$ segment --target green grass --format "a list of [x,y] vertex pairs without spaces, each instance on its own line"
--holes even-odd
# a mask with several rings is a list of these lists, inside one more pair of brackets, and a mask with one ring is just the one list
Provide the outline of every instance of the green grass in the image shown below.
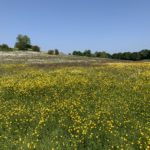
[[106,150],[110,149],[114,150],[119,149],[129,150],[148,149],[150,148],[150,94],[150,63],[108,63],[92,62],[88,61],[88,65],[85,61],[82,63],[69,63],[69,62],[53,64],[48,63],[40,64],[1,64],[0,67],[0,143],[0,149],[5,150],[13,149],[18,150],[22,149],[25,150],[29,149],[46,150],[53,149],[64,150],[80,149],[90,150],[92,149],[97,150],[101,149]]

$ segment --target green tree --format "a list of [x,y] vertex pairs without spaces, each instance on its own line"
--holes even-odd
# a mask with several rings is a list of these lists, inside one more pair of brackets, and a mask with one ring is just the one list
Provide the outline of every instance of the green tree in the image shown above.
[[54,50],[48,50],[48,54],[50,55],[54,55]]
[[131,55],[131,59],[135,61],[137,60],[141,60],[141,57],[139,52],[133,52]]
[[91,50],[85,50],[83,53],[84,56],[91,57],[92,55]]
[[18,35],[16,39],[17,39],[17,41],[15,45],[15,48],[18,48],[18,50],[29,50],[27,49],[32,48],[30,38],[26,35],[20,35],[22,34]]
[[36,45],[34,45],[33,47],[32,45],[32,50],[36,52],[40,52],[40,47]]
[[150,59],[150,50],[146,49],[144,49],[139,52],[141,57],[141,59]]
[[3,44],[1,45],[0,46],[0,51],[13,51],[12,47],[11,49],[7,44]]
[[83,53],[80,51],[73,51],[72,55],[81,56],[83,56]]
[[130,52],[124,52],[123,54],[122,52],[121,59],[127,60],[131,60],[132,58],[132,53]]
[[112,56],[113,59],[122,59],[123,56],[122,55],[124,54],[120,53],[114,53]]
[[106,51],[101,51],[103,52],[95,52],[95,56],[97,57],[104,58],[110,58],[112,56],[110,54],[105,52]]
[[59,55],[59,50],[57,49],[54,50],[55,55]]

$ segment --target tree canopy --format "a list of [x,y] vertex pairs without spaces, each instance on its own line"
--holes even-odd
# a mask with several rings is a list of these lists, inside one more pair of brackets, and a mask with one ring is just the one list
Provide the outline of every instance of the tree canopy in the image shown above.
[[12,51],[14,49],[10,48],[7,44],[3,44],[1,45],[0,46],[0,51]]
[[[94,53],[89,49],[83,51],[77,50],[73,51],[72,54],[72,55],[81,56],[91,57],[106,58],[116,59],[125,60],[135,60],[133,61],[139,60],[150,59],[150,50],[148,49],[144,49],[138,52],[122,52],[110,54],[105,51],[97,51]],[[9,47],[7,44],[1,44],[0,47],[0,51],[7,51],[20,50],[29,51],[27,50],[33,51],[40,52],[40,47],[36,45],[32,45],[31,42],[30,37],[26,35],[19,34],[16,39],[17,40],[15,44],[14,48]],[[59,55],[59,53],[60,53],[58,49],[49,49],[47,53],[51,55]],[[68,54],[71,55],[71,53]]]
[[72,55],[83,56],[93,57],[106,58],[118,59],[123,60],[132,60],[136,61],[137,60],[150,59],[150,50],[146,49],[145,49],[143,50],[142,50],[138,52],[124,52],[120,53],[122,52],[112,54],[112,55],[104,51],[97,51],[94,53],[91,52],[91,50],[85,50],[84,52],[78,51],[80,50],[76,51],[73,51]]
[[15,48],[18,48],[18,50],[27,50],[31,48],[31,46],[32,48],[30,39],[27,35],[23,35],[19,34],[16,39],[17,39],[17,41],[15,45]]
[[51,55],[59,55],[59,50],[57,49],[52,50],[54,49],[50,49],[49,51],[48,49],[48,54]]

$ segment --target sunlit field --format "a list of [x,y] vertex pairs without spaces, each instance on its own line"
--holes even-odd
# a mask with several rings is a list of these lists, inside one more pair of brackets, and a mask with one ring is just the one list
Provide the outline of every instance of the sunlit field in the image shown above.
[[76,65],[58,64],[53,66],[52,64],[27,64],[21,63],[9,64],[5,63],[0,65],[0,150],[26,150],[30,149],[41,150],[107,150],[149,150],[150,148],[150,62],[141,62],[136,63],[132,62],[124,63],[115,63],[103,63],[99,65],[93,63],[92,65],[82,64]]

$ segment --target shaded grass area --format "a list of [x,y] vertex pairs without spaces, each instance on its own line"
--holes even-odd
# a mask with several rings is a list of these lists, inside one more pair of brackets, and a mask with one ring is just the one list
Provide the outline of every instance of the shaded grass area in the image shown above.
[[83,62],[65,62],[61,63],[57,63],[45,64],[33,64],[29,65],[29,66],[37,68],[42,68],[40,69],[44,68],[42,69],[47,69],[54,68],[52,69],[67,67],[97,67],[102,65],[106,65],[108,64],[104,62],[98,63]]

